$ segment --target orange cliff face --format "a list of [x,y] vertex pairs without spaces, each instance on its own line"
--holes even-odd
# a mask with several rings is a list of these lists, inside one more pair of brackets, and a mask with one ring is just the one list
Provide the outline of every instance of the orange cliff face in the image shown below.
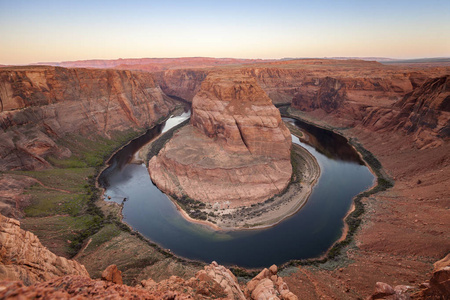
[[246,206],[263,201],[284,190],[290,180],[292,169],[290,161],[291,138],[289,131],[282,122],[278,111],[253,78],[236,72],[213,72],[202,82],[201,89],[194,98],[191,124],[179,130],[160,152],[158,156],[153,157],[149,164],[149,171],[152,179],[158,187],[167,193],[181,197],[186,196],[190,198],[211,204],[222,203],[230,207]]
[[[421,67],[383,65],[377,62],[354,60],[307,59],[295,60],[271,62],[264,62],[235,66],[227,66],[226,70],[234,70],[255,78],[258,84],[271,99],[274,104],[291,103],[296,96],[303,97],[303,108],[309,110],[319,108],[319,104],[312,103],[318,90],[325,88],[330,84],[329,79],[338,80],[344,88],[341,93],[345,91],[349,101],[347,104],[360,102],[364,105],[373,105],[375,101],[380,105],[390,105],[424,83],[427,79],[448,74],[449,67],[435,67],[431,68]],[[208,68],[187,68],[172,69],[153,73],[158,83],[166,94],[176,96],[191,102],[194,96],[199,90],[202,82],[210,72],[226,68],[212,66]]]
[[440,146],[450,138],[450,75],[434,78],[428,80],[421,86],[404,96],[402,100],[393,105],[391,109],[375,109],[363,119],[364,126],[380,131],[398,130],[408,135],[412,136],[418,148],[422,149]]
[[285,159],[289,157],[291,143],[289,130],[282,123],[279,111],[273,106],[270,99],[253,78],[237,74],[230,74],[217,72],[209,75],[207,80],[202,83],[201,89],[193,99],[193,111],[191,121],[192,125],[199,129],[206,135],[233,151],[244,153],[248,151],[252,154]]
[[177,97],[189,102],[192,102],[193,97],[195,96],[200,89],[202,81],[204,80],[210,71],[205,69],[175,69],[173,70],[165,70],[167,71],[152,73],[156,81],[164,92],[168,95]]
[[60,158],[70,157],[71,153],[69,149],[58,144],[59,140],[71,134],[87,137],[96,135],[108,138],[115,133],[132,130],[141,131],[153,125],[160,118],[166,116],[174,105],[165,95],[154,81],[152,75],[148,73],[113,70],[68,69],[56,67],[13,67],[0,70],[0,127],[4,130],[0,131],[0,170],[23,169],[40,169],[49,167],[46,157],[50,154]]
[[33,233],[24,230],[20,228],[20,222],[14,219],[5,217],[0,214],[0,280],[18,280],[23,281],[27,285],[52,279],[65,275],[74,275],[89,276],[84,266],[75,261],[58,256],[51,252],[41,244],[39,240]]

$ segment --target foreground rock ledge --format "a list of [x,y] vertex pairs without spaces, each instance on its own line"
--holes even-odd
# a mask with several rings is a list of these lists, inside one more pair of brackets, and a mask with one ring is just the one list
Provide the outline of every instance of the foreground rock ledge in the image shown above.
[[274,107],[270,99],[253,78],[241,74],[237,72],[229,73],[218,72],[209,74],[202,84],[200,90],[193,99],[193,113],[191,119],[191,124],[179,130],[157,155],[149,161],[149,172],[154,183],[167,194],[194,199],[218,208],[231,208],[251,205],[262,202],[284,190],[290,181],[292,170],[290,159],[291,139],[290,132],[282,122],[279,111]]

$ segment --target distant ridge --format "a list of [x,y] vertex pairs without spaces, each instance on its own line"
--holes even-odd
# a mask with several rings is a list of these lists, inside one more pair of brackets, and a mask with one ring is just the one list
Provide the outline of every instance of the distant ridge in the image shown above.
[[450,57],[438,57],[436,58],[427,58],[407,59],[398,59],[384,62],[382,63],[388,64],[392,64],[401,63],[405,64],[420,63],[450,63]]
[[159,71],[173,68],[188,67],[206,67],[241,64],[246,64],[264,62],[270,62],[275,60],[251,59],[225,58],[195,57],[183,57],[179,58],[132,58],[122,59],[123,58],[116,59],[96,59],[58,62],[39,62],[32,65],[46,65],[73,68],[73,67],[96,68],[103,68],[130,69],[152,71]]

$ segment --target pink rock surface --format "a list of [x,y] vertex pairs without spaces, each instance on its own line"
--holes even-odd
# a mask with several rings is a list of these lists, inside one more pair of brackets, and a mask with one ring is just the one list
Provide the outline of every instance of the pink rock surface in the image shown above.
[[152,180],[165,192],[179,197],[186,196],[203,202],[224,204],[230,207],[246,206],[263,201],[282,191],[289,183],[292,171],[290,160],[291,137],[289,131],[282,122],[279,112],[253,78],[237,73],[229,74],[215,73],[209,75],[202,84],[202,88],[194,98],[191,124],[179,130],[160,152],[158,156],[152,158],[149,164],[149,169]]

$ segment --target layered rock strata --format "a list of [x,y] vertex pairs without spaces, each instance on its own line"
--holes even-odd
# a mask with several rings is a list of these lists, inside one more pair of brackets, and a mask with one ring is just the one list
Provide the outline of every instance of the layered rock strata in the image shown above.
[[180,197],[187,197],[214,205],[218,204],[228,207],[246,206],[263,201],[276,194],[282,192],[289,182],[292,171],[290,160],[291,137],[289,131],[282,122],[278,111],[253,78],[235,72],[224,74],[220,72],[209,74],[202,84],[201,89],[193,99],[191,124],[179,130],[160,152],[158,156],[152,158],[149,164],[149,169],[152,180],[163,192]]
[[46,157],[50,155],[61,158],[70,157],[71,151],[57,142],[62,138],[70,134],[77,134],[85,137],[96,135],[109,138],[115,133],[130,130],[142,130],[151,126],[160,118],[166,116],[174,105],[161,90],[149,73],[112,70],[70,69],[54,67],[16,67],[0,69],[0,141],[0,170],[23,169],[40,169],[49,167]]
[[[270,272],[266,269],[245,287],[241,286],[230,270],[214,262],[197,272],[195,276],[185,280],[176,276],[157,282],[150,278],[142,281],[135,287],[124,285],[120,271],[116,265],[111,265],[103,271],[101,280],[92,280],[82,264],[56,256],[40,244],[38,239],[32,234],[19,228],[19,221],[0,216],[0,288],[0,299],[34,299],[38,298],[47,299],[146,299],[233,299],[237,300],[254,299],[266,299],[261,296],[267,294],[266,284],[260,283],[261,279],[266,280],[270,276],[278,290],[271,299],[297,299],[290,291],[282,279],[276,275],[276,266],[270,267]],[[245,297],[244,290],[248,295],[249,291],[253,296]]]
[[[276,274],[276,266],[271,266],[270,271],[266,269],[242,288],[238,282],[236,277],[226,268],[214,262],[200,271],[193,277],[185,280],[175,276],[157,283],[151,279],[144,280],[135,287],[115,283],[108,279],[94,280],[87,276],[73,275],[68,275],[27,286],[21,281],[0,281],[0,299],[34,299],[38,298],[49,299],[175,299],[221,299],[225,300],[268,299],[297,300],[298,298],[290,291],[283,279]],[[269,288],[269,281],[273,288]]]
[[41,244],[38,238],[30,232],[21,229],[19,221],[0,215],[0,279],[17,280],[23,281],[26,285],[53,279],[57,277],[69,274],[74,275],[89,276],[84,266],[75,261],[58,256],[51,252]]
[[256,276],[252,280],[248,282],[245,288],[245,294],[248,299],[253,299],[257,300],[261,299],[286,300],[296,300],[299,298],[292,293],[289,289],[287,285],[282,278],[277,275],[278,269],[276,265],[272,265],[269,269],[265,268]]
[[402,100],[394,104],[392,107],[383,109],[372,109],[363,120],[363,125],[376,131],[400,131],[409,135],[413,135],[414,140],[418,148],[435,147],[442,145],[450,136],[450,75],[446,76],[430,79],[421,86],[404,96]]

